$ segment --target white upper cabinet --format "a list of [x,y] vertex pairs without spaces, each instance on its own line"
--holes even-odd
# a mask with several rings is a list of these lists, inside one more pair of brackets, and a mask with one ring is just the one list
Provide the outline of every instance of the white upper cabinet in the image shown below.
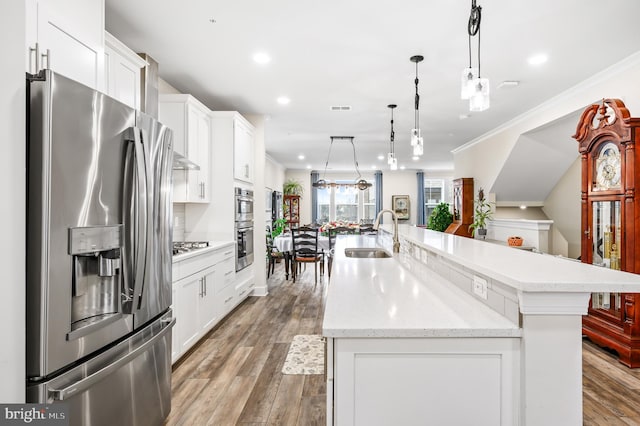
[[105,82],[104,69],[104,0],[26,0],[26,71],[32,73],[47,68],[97,90],[104,91]]
[[106,85],[105,90],[108,95],[136,109],[140,110],[141,82],[141,70],[146,64],[145,60],[143,59],[108,32],[105,32],[105,71]]
[[234,178],[248,183],[253,183],[254,179],[254,142],[253,127],[244,120],[239,118],[234,121]]
[[210,110],[191,95],[181,94],[164,94],[159,97],[159,121],[171,128],[174,133],[174,151],[188,159],[199,166],[200,170],[173,170],[173,202],[206,203],[210,202],[210,155],[211,133]]

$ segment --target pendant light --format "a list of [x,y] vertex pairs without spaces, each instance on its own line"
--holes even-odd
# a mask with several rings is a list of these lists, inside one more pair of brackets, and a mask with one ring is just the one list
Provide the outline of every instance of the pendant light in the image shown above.
[[411,145],[413,148],[413,156],[421,156],[424,150],[423,147],[423,140],[419,126],[419,99],[418,86],[419,82],[418,75],[418,63],[424,60],[424,57],[420,55],[415,55],[410,58],[410,61],[416,63],[416,76],[414,81],[416,93],[415,94],[415,110],[414,127],[411,132]]
[[[467,30],[469,43],[469,66],[463,70],[461,80],[461,99],[469,99],[469,107],[470,111],[483,111],[489,108],[490,104],[490,99],[489,95],[490,91],[489,80],[481,77],[481,67],[480,50],[481,42],[480,33],[481,15],[482,7],[476,5],[476,0],[472,0],[470,13]],[[478,68],[472,67],[471,42],[471,38],[478,34]]]
[[[328,187],[336,187],[349,189],[352,188],[356,188],[360,190],[365,190],[371,187],[372,183],[368,182],[361,176],[356,156],[355,146],[353,141],[354,137],[352,136],[330,136],[330,144],[324,171],[322,179],[312,183],[312,186],[319,189],[325,189]],[[349,184],[337,184],[334,182],[330,182],[326,180],[326,169],[327,171],[331,151],[334,140],[349,140],[353,150],[353,154],[354,166],[357,176],[353,183]]]
[[397,159],[395,153],[395,146],[394,137],[395,135],[393,125],[394,125],[393,110],[398,106],[395,104],[389,104],[388,107],[391,111],[391,119],[390,124],[391,122],[390,143],[390,151],[388,154],[388,163],[390,167],[390,170],[397,170]]

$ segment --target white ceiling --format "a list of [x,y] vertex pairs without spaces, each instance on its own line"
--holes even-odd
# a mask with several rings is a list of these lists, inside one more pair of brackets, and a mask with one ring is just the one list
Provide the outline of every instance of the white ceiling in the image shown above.
[[[188,2],[161,0],[106,0],[106,29],[134,50],[148,53],[160,63],[160,76],[184,93],[191,93],[213,110],[236,110],[242,113],[268,115],[265,146],[269,155],[289,169],[306,168],[324,170],[330,135],[354,135],[361,170],[386,169],[386,162],[376,158],[389,150],[390,114],[386,104],[398,103],[395,113],[396,147],[400,165],[418,169],[440,170],[453,169],[451,150],[479,136],[634,53],[640,48],[639,0],[537,0],[477,0],[483,8],[481,29],[482,45],[482,74],[491,80],[491,108],[462,120],[459,115],[468,114],[468,102],[459,99],[460,75],[468,60],[466,27],[471,0],[400,0],[395,2],[283,0],[195,0]],[[421,104],[420,122],[425,142],[425,154],[419,162],[410,160],[409,133],[413,126],[414,66],[408,58],[418,53],[426,58],[419,66]],[[351,147],[337,141],[329,163],[332,170],[353,169]],[[535,67],[528,64],[527,58],[538,53],[548,54],[548,63]],[[262,50],[273,58],[268,65],[257,65],[251,57]],[[519,87],[497,89],[503,80],[520,80]],[[351,112],[330,112],[331,105],[350,105]],[[284,107],[275,101],[280,96],[288,96],[292,102]]]

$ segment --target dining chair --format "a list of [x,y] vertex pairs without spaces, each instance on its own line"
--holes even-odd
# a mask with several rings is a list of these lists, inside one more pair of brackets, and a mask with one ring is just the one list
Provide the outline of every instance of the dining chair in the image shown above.
[[337,227],[328,229],[329,249],[327,256],[328,265],[327,266],[329,279],[331,276],[331,272],[333,259],[334,255],[335,243],[337,235],[341,235],[355,234],[355,228],[345,227]]
[[373,224],[360,224],[359,227],[359,231],[360,235],[377,235],[377,230],[373,228]]
[[314,263],[315,283],[317,283],[318,269],[318,263],[320,263],[322,268],[323,253],[318,251],[318,228],[303,226],[291,229],[293,252],[293,260],[292,269],[293,281],[295,283],[299,264]]
[[275,269],[275,263],[280,259],[284,259],[284,253],[281,252],[275,247],[273,238],[269,227],[267,227],[266,239],[267,261],[267,278],[269,278],[270,274],[274,273]]

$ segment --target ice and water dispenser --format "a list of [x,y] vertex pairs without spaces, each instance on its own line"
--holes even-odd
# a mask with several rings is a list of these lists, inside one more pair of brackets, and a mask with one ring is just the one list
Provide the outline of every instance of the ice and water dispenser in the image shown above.
[[96,329],[104,326],[116,320],[122,316],[121,282],[121,267],[122,225],[111,226],[77,227],[69,229],[69,254],[73,257],[71,331],[66,338],[71,339],[87,335]]

